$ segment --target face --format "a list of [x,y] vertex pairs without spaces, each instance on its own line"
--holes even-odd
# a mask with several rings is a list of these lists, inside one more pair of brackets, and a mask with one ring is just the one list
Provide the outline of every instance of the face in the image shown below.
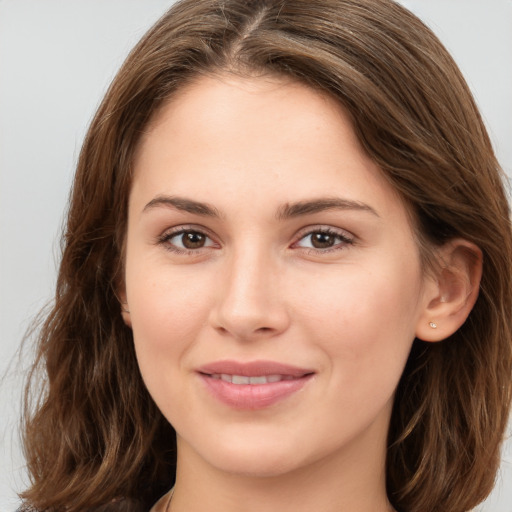
[[124,319],[132,328],[139,365],[148,390],[178,434],[178,453],[191,453],[203,463],[222,471],[258,475],[277,475],[326,460],[383,459],[393,395],[404,366],[424,307],[424,282],[418,251],[406,210],[375,164],[362,151],[345,112],[332,100],[303,85],[267,78],[246,79],[223,76],[203,78],[181,90],[157,115],[143,137],[136,156],[134,180],[130,198],[126,253],[125,299],[130,313]]

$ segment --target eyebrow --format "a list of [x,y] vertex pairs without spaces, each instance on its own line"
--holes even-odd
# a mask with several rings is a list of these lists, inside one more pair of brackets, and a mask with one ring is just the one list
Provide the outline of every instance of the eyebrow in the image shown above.
[[172,207],[178,210],[198,215],[207,217],[220,218],[221,216],[220,212],[214,207],[208,204],[181,197],[171,196],[157,196],[144,206],[143,212],[154,208],[163,206],[166,207]]
[[283,220],[317,213],[330,210],[352,210],[368,212],[378,217],[380,217],[375,209],[365,203],[336,197],[328,197],[292,203],[288,203],[279,208],[276,216],[279,220]]
[[[284,220],[317,213],[330,210],[353,210],[367,212],[379,217],[378,212],[366,203],[335,197],[327,197],[310,200],[287,203],[277,209],[276,216],[277,220]],[[174,196],[165,196],[161,195],[156,197],[144,206],[143,212],[158,207],[170,207],[185,212],[207,217],[217,218],[221,218],[222,216],[219,210],[210,204],[182,197]]]

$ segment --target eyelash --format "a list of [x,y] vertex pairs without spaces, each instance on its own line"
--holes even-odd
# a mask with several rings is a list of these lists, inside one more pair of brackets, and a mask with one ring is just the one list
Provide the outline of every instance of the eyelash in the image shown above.
[[354,245],[354,238],[349,235],[348,233],[325,227],[312,228],[314,229],[309,228],[306,232],[301,233],[297,241],[292,246],[296,246],[303,240],[316,234],[325,235],[332,237],[339,240],[333,246],[321,249],[312,247],[309,248],[303,247],[308,254],[324,254],[342,250],[346,248],[347,245]]
[[166,232],[157,238],[157,243],[162,245],[171,252],[182,255],[189,255],[193,256],[201,253],[202,249],[209,248],[209,246],[195,249],[180,248],[170,243],[173,238],[187,234],[198,234],[204,236],[207,240],[212,240],[212,237],[202,230],[194,227],[179,227],[174,230]]
[[[207,249],[215,245],[211,236],[203,230],[193,227],[181,227],[174,230],[166,232],[157,239],[157,243],[163,245],[168,250],[174,253],[182,255],[198,255],[202,253],[203,249]],[[297,241],[292,244],[291,247],[300,247],[298,244],[305,239],[316,234],[331,236],[339,240],[333,246],[325,248],[301,247],[307,254],[324,254],[342,250],[348,245],[353,245],[355,241],[353,237],[344,232],[338,231],[331,228],[323,227],[313,228],[301,232]],[[213,242],[211,245],[201,247],[194,249],[181,248],[169,242],[174,238],[187,234],[198,234]]]

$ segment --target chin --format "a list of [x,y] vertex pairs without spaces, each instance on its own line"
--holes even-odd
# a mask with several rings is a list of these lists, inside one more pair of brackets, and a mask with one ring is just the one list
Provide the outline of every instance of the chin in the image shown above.
[[242,476],[267,478],[279,476],[293,471],[305,463],[299,455],[303,454],[301,450],[297,450],[298,443],[286,442],[282,439],[272,439],[259,437],[257,442],[254,437],[249,440],[242,435],[238,435],[223,439],[217,438],[215,445],[203,446],[193,446],[194,453],[212,467],[224,472]]
[[215,459],[217,469],[226,472],[246,477],[257,478],[267,478],[278,477],[292,472],[301,466],[300,461],[291,460],[289,455],[283,455],[261,452],[244,456],[241,454],[236,454],[232,457],[225,454],[223,460],[219,461]]

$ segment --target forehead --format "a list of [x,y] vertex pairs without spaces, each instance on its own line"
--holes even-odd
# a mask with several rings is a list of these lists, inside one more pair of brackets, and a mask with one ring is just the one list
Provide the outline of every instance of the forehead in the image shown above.
[[[202,142],[208,141],[217,146],[220,141],[234,141],[233,132],[243,127],[246,135],[243,139],[249,144],[263,143],[263,134],[279,133],[279,145],[285,139],[294,142],[304,133],[304,129],[315,130],[322,128],[326,133],[329,129],[332,135],[351,139],[351,143],[358,144],[349,121],[347,114],[336,100],[327,94],[285,77],[275,76],[266,76],[243,77],[233,74],[223,74],[201,75],[177,90],[153,116],[141,140],[141,146],[148,144],[149,139],[154,139],[155,132],[167,131],[167,135],[173,135],[177,138],[203,138]],[[337,118],[342,119],[343,123],[337,123]],[[256,134],[256,140],[249,137]],[[339,133],[341,127],[345,133]],[[284,134],[281,128],[286,128]]]
[[353,200],[361,200],[361,195],[384,192],[387,201],[401,203],[377,166],[364,152],[355,134],[348,115],[336,100],[300,83],[274,77],[243,78],[230,75],[201,76],[181,89],[157,112],[142,137],[135,159],[134,190],[144,190],[146,197],[160,193],[187,195],[192,191],[201,201],[218,196],[221,201],[234,196],[254,199],[253,204],[267,204],[273,198],[281,202],[300,200],[302,196],[324,196],[335,192]]

